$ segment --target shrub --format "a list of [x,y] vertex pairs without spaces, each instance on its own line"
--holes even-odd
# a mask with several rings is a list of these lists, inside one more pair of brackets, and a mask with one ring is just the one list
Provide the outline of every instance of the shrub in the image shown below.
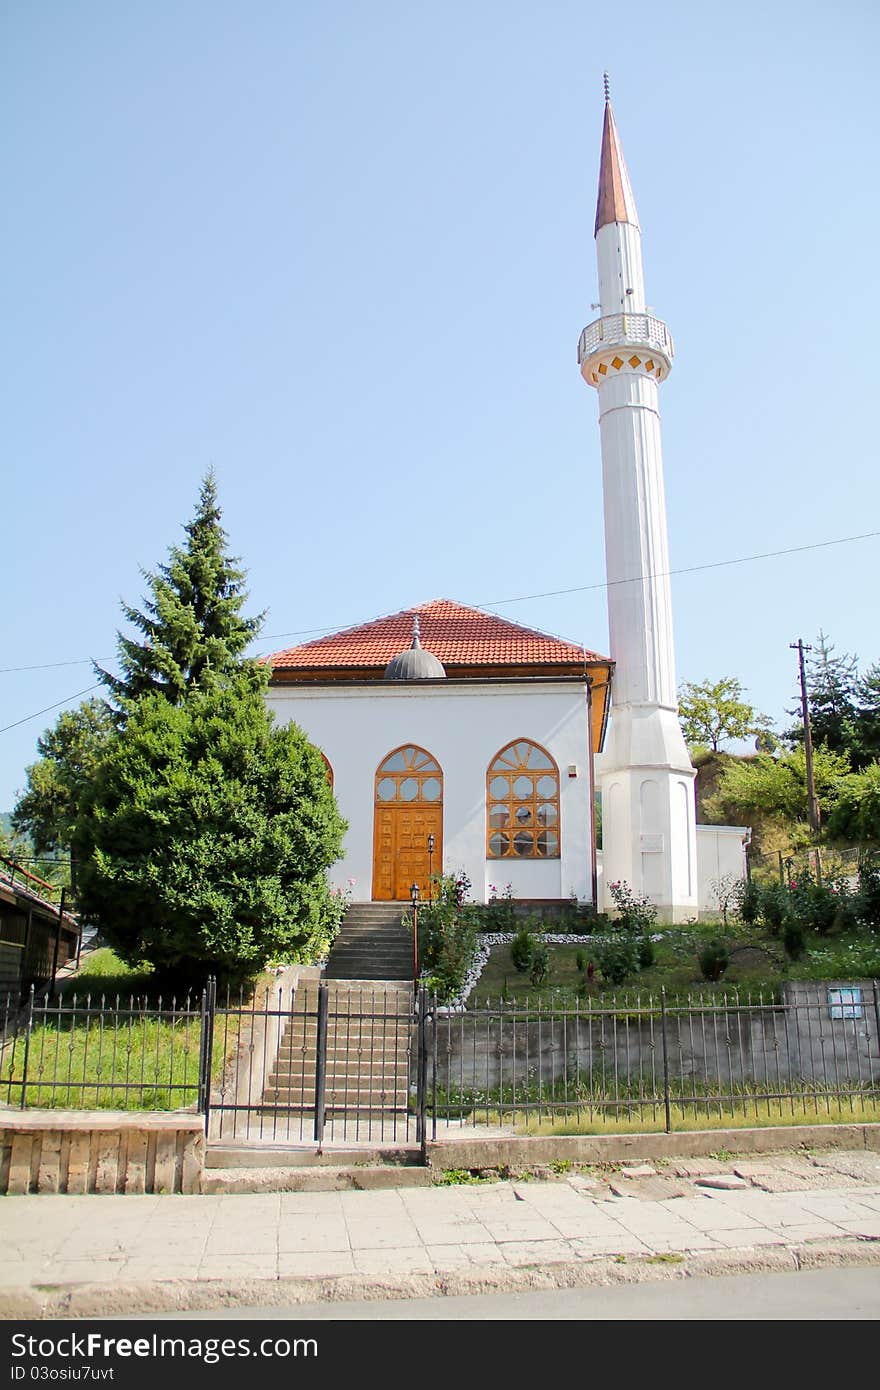
[[762,891],[760,886],[757,882],[747,879],[743,881],[739,896],[738,911],[741,921],[748,926],[755,926],[760,919],[762,910]]
[[493,932],[506,932],[514,930],[516,923],[516,917],[513,892],[511,884],[507,884],[500,896],[498,890],[494,885],[489,885],[490,899],[485,909],[486,929]]
[[762,920],[770,933],[774,935],[779,934],[789,913],[790,902],[788,889],[781,883],[775,882],[765,886],[760,892],[760,911]]
[[584,973],[586,969],[586,958],[584,952],[580,950],[578,950],[575,957],[575,962],[577,970],[581,973]]
[[471,884],[465,875],[436,875],[433,901],[421,907],[419,914],[419,952],[422,965],[430,974],[429,985],[444,1001],[460,994],[474,959],[477,947],[477,929],[472,905],[464,901]]
[[523,924],[515,935],[510,947],[511,959],[515,969],[520,973],[527,973],[531,966],[537,942],[527,924]]
[[543,942],[536,942],[533,948],[529,976],[532,983],[536,986],[540,986],[548,976],[550,961],[550,955],[548,947]]
[[616,923],[617,929],[645,934],[653,930],[657,917],[657,908],[645,895],[636,895],[625,881],[619,881],[608,886],[617,914]]
[[861,924],[874,930],[880,930],[880,865],[866,861],[859,866],[859,884],[856,902],[856,910]]
[[598,946],[596,952],[596,962],[603,979],[608,983],[614,985],[622,984],[638,972],[639,964],[638,944],[629,937],[619,935],[610,937]]
[[841,900],[836,888],[826,882],[816,883],[808,872],[804,871],[797,880],[792,882],[789,891],[789,915],[799,921],[805,929],[813,931],[820,935],[827,935],[835,925]]
[[799,960],[805,952],[805,931],[802,923],[794,918],[790,918],[784,923],[782,938],[785,951],[790,960]]
[[723,940],[715,938],[706,943],[699,955],[699,962],[702,975],[707,981],[716,982],[722,977],[729,965],[729,952],[726,944]]
[[641,970],[649,969],[654,964],[655,956],[655,948],[652,940],[648,935],[640,938],[637,944],[638,958],[638,963]]

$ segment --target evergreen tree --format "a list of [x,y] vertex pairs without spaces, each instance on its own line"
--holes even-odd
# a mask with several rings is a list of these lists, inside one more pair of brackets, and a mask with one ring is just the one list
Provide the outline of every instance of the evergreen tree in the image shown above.
[[320,754],[295,725],[276,727],[264,701],[267,670],[250,662],[230,674],[207,673],[175,703],[155,693],[130,704],[125,725],[115,732],[78,825],[76,842],[81,851],[79,905],[123,958],[133,963],[145,959],[165,971],[198,983],[211,968],[234,980],[256,973],[270,957],[309,962],[327,945],[340,918],[340,900],[330,891],[325,870],[339,857],[344,829]]
[[858,687],[860,745],[856,765],[863,768],[872,762],[880,761],[880,662],[875,662],[859,680]]
[[201,682],[207,669],[219,675],[238,669],[246,649],[261,627],[263,615],[248,619],[241,614],[248,595],[243,587],[244,575],[235,557],[228,556],[213,470],[202,481],[197,511],[185,528],[186,543],[171,548],[168,564],[160,564],[155,572],[141,571],[150,588],[142,610],[123,604],[124,616],[143,637],[142,641],[118,633],[117,642],[121,674],[117,677],[96,667],[97,674],[113,695],[121,721],[125,720],[131,702],[156,693],[177,704],[188,690]]
[[[846,653],[835,655],[835,647],[820,630],[815,647],[808,655],[806,663],[807,689],[814,746],[822,745],[835,753],[846,753],[856,767],[860,766],[859,743],[858,675],[856,658]],[[786,733],[787,740],[794,744],[804,744],[804,732],[799,699],[796,707],[789,711],[801,721]]]

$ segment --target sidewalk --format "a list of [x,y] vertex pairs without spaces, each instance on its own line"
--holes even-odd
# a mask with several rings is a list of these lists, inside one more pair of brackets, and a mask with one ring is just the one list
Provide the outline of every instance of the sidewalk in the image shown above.
[[754,1269],[786,1268],[845,1262],[880,1264],[880,1154],[861,1151],[729,1160],[693,1159],[559,1174],[555,1181],[512,1181],[396,1190],[191,1196],[33,1196],[0,1198],[0,1317],[108,1315],[253,1304],[470,1292]]

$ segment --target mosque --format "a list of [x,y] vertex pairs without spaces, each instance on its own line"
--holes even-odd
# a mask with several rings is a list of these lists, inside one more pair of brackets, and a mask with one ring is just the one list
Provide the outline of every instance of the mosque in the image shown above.
[[[541,904],[570,901],[609,907],[608,884],[622,881],[657,904],[661,918],[681,922],[715,906],[711,885],[726,874],[744,874],[747,828],[696,826],[693,767],[679,725],[658,393],[674,362],[669,328],[646,308],[640,223],[606,84],[595,233],[601,315],[583,330],[578,346],[579,371],[598,397],[602,464],[610,656],[441,598],[274,654],[267,700],[279,723],[296,722],[323,753],[341,812],[349,822],[344,860],[335,866],[335,879],[358,902],[407,901],[415,882],[425,896],[432,872],[464,873],[478,902],[510,890],[517,899]],[[596,791],[601,793],[601,850],[597,848]]]

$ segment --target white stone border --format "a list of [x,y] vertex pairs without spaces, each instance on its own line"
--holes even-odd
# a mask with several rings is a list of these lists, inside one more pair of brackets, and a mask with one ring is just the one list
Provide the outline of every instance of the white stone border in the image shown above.
[[[479,943],[472,965],[466,976],[463,988],[459,996],[451,1004],[438,1006],[437,1012],[441,1015],[452,1015],[466,1012],[466,1001],[480,978],[493,946],[510,944],[518,933],[511,932],[479,933]],[[607,940],[609,933],[593,934],[586,934],[535,932],[536,940],[553,944],[588,944],[596,941]]]

